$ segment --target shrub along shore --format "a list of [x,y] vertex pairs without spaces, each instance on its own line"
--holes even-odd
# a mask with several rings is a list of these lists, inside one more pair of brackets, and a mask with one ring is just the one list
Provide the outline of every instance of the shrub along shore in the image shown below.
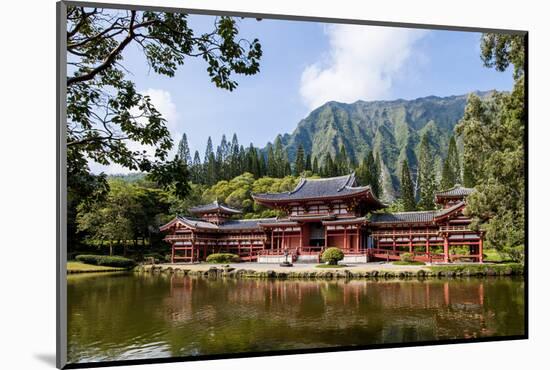
[[142,265],[135,267],[133,271],[148,273],[164,273],[203,277],[253,278],[302,279],[336,279],[340,278],[351,279],[376,278],[428,278],[445,277],[449,278],[456,277],[514,276],[521,276],[524,272],[524,265],[516,263],[507,264],[481,264],[414,266],[401,266],[397,267],[381,265],[370,266],[366,268],[356,265],[352,267],[326,268],[318,269],[313,264],[311,268],[275,267],[262,266],[262,268],[239,268],[238,265],[214,266],[205,264],[195,265]]

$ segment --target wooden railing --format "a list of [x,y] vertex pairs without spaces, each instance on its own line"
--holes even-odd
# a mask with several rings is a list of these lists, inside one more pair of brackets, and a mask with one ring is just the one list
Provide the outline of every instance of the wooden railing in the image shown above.
[[472,232],[474,231],[470,229],[466,226],[450,226],[444,225],[439,228],[439,232]]
[[170,235],[166,235],[164,239],[167,240],[189,240],[193,239],[191,234],[172,234]]
[[410,231],[406,230],[376,231],[371,233],[372,238],[389,237],[397,237],[420,236],[436,236],[440,233],[436,230],[430,229],[429,231],[423,230],[425,231]]
[[401,254],[407,253],[412,254],[413,260],[421,261],[426,262],[441,261],[445,258],[443,254],[433,253],[417,252],[413,251],[412,253],[408,251],[382,249],[378,248],[373,248],[368,250],[371,255],[377,258],[384,259],[387,261],[394,260],[398,260],[401,258]]

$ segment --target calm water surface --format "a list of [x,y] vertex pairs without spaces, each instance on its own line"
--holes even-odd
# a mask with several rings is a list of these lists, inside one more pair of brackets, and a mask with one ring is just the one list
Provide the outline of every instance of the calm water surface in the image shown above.
[[167,275],[118,273],[68,276],[68,362],[81,362],[217,354],[242,352],[410,342],[415,341],[513,335],[524,335],[524,283],[522,279],[504,278],[447,280],[375,281],[370,280],[328,281],[209,279]]

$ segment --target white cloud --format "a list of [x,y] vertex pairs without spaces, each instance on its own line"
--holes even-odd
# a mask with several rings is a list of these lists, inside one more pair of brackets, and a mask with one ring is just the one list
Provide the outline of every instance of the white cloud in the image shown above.
[[331,100],[350,103],[360,100],[370,100],[383,99],[388,97],[394,79],[412,55],[414,43],[426,35],[427,31],[410,29],[353,25],[330,25],[325,29],[329,39],[330,50],[325,60],[316,63],[306,67],[302,74],[300,92],[305,103],[311,110]]
[[[178,125],[179,115],[176,106],[173,101],[170,92],[162,89],[150,89],[140,92],[142,95],[148,95],[156,109],[161,113],[166,122],[165,121],[166,126],[170,132],[172,139],[176,142],[169,156],[171,157],[175,154],[178,142],[182,134],[178,129]],[[126,174],[132,172],[127,168],[117,164],[111,164],[107,166],[101,165],[90,161],[90,168],[93,173],[98,173],[103,172],[107,174]],[[147,145],[143,145],[134,141],[125,142],[131,151],[144,150],[151,156],[154,156],[154,147]],[[138,114],[137,110],[131,113]]]

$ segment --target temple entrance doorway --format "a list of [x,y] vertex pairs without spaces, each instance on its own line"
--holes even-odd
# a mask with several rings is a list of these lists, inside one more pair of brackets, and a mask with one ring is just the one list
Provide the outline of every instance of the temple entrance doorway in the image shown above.
[[325,245],[324,232],[324,227],[321,222],[314,222],[309,224],[310,232],[309,246],[316,247],[322,247]]

